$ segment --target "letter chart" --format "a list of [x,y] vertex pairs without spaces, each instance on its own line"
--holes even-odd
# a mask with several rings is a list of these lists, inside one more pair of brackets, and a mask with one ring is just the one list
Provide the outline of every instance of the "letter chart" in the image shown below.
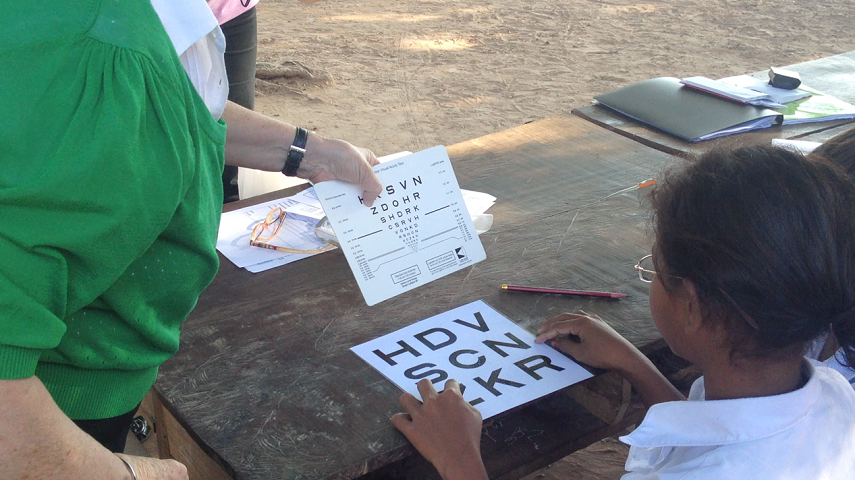
[[464,398],[482,413],[482,417],[486,419],[590,377],[593,375],[568,357],[547,345],[534,343],[534,336],[500,314],[484,302],[479,300],[413,324],[350,349],[400,388],[420,398],[416,384],[423,378],[428,378],[439,392],[443,389],[445,381],[452,378],[460,383]]
[[373,167],[384,187],[371,208],[364,204],[361,190],[358,186],[339,181],[315,183],[315,190],[368,305],[375,304],[485,259],[486,255],[471,220],[445,148],[438,146],[378,165]]

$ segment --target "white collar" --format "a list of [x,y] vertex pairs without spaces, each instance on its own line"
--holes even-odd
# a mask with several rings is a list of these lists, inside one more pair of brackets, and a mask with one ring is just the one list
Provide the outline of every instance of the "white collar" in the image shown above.
[[[811,363],[805,362],[805,370],[809,377],[808,382],[800,389],[780,395],[728,400],[704,400],[705,393],[703,376],[696,380],[692,387],[688,401],[676,401],[660,403],[651,407],[640,426],[630,434],[620,438],[623,442],[633,446],[647,448],[689,446],[716,446],[750,441],[770,436],[787,429],[804,419],[819,401],[823,387],[815,369]],[[701,428],[686,428],[693,425]]]
[[161,21],[176,50],[177,55],[181,56],[189,47],[208,34],[218,26],[217,20],[213,13],[204,0],[149,0]]

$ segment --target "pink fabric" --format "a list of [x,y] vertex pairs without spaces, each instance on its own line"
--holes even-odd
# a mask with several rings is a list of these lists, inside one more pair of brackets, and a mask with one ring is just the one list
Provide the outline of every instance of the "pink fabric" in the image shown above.
[[245,12],[257,4],[260,0],[208,0],[208,4],[217,19],[219,24],[221,25]]

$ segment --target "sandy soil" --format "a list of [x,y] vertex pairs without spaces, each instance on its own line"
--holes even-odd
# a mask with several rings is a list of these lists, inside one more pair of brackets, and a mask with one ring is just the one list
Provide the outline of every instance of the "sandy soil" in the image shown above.
[[452,144],[553,115],[570,113],[571,109],[588,104],[596,94],[651,77],[702,75],[717,78],[801,62],[855,49],[855,36],[852,32],[852,3],[848,0],[805,1],[657,0],[638,3],[623,0],[527,1],[500,0],[462,1],[443,0],[421,1],[341,0],[305,5],[293,0],[263,0],[259,5],[259,61],[267,64],[259,71],[257,110],[375,150],[379,154]]
[[[594,95],[637,81],[658,76],[704,76],[718,78],[802,62],[855,49],[851,0],[649,0],[642,4],[624,0],[485,0],[468,2],[448,0],[341,0],[305,5],[293,0],[263,0],[259,5],[259,70],[257,110],[331,137],[342,138],[382,155],[404,150],[416,151],[439,144],[448,145],[553,115],[570,113],[571,109],[588,104]],[[613,439],[596,445],[528,478],[619,478],[627,450]]]

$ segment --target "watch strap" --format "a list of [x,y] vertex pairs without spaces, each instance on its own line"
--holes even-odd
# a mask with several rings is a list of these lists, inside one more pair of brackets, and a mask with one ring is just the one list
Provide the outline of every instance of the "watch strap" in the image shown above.
[[289,150],[282,173],[287,176],[295,176],[298,169],[303,158],[308,137],[308,131],[302,127],[297,127],[295,138]]

